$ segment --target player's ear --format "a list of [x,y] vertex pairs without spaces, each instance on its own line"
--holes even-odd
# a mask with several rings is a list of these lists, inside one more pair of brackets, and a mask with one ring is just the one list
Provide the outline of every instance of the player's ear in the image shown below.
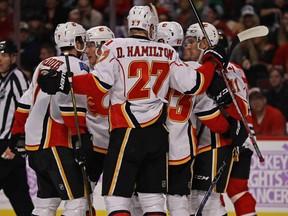
[[206,38],[203,38],[200,44],[200,48],[204,49],[205,51],[209,46],[209,44]]
[[10,55],[11,59],[11,64],[15,64],[16,62],[16,55]]

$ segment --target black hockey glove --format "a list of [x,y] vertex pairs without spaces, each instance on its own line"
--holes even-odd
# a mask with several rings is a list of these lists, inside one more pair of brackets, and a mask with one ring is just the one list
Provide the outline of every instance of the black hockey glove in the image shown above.
[[74,150],[75,158],[76,162],[81,166],[86,166],[87,164],[90,160],[92,156],[93,150],[93,145],[91,139],[91,137],[89,133],[84,133],[86,134],[81,134],[81,143],[82,145],[80,146],[79,140],[77,135],[72,136],[72,142]]
[[68,73],[66,72],[58,71],[51,69],[43,69],[45,70],[41,70],[38,77],[38,84],[41,90],[46,93],[51,95],[55,94],[60,91],[66,94],[68,94],[70,90],[70,87],[68,79]]
[[217,70],[222,70],[224,65],[226,65],[228,61],[227,55],[225,51],[222,47],[215,45],[217,46],[213,46],[204,51],[203,57],[202,58],[202,62],[203,64],[208,61],[211,61],[217,64],[216,69]]
[[228,117],[227,120],[229,121],[230,125],[230,130],[223,134],[222,135],[223,137],[232,139],[233,140],[232,143],[233,146],[242,146],[244,142],[245,142],[248,137],[248,134],[244,125],[241,120],[236,120],[231,117]]
[[22,156],[23,158],[27,156],[27,150],[25,148],[25,138],[23,134],[14,134],[16,135],[12,135],[10,140],[9,141],[9,147],[12,152],[16,155],[18,156]]
[[230,105],[232,102],[232,98],[224,81],[222,77],[216,72],[214,75],[212,80],[207,90],[208,96],[210,96],[219,106],[224,105]]

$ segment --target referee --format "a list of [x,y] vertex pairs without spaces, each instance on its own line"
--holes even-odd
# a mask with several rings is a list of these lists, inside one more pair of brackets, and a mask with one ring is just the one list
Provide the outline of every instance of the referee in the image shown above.
[[17,50],[12,41],[0,41],[0,156],[0,168],[1,172],[0,179],[0,190],[2,189],[9,200],[17,216],[30,216],[33,209],[33,204],[29,192],[29,187],[27,183],[26,164],[25,158],[13,155],[8,147],[9,141],[11,141],[11,130],[14,117],[14,113],[16,109],[17,102],[25,91],[28,89],[28,81],[21,71],[17,68],[16,59]]

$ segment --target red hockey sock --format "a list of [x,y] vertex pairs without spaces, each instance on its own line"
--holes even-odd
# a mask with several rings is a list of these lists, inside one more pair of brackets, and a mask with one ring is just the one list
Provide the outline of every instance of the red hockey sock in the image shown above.
[[227,190],[227,194],[231,200],[233,202],[236,214],[238,216],[251,213],[256,213],[255,206],[256,208],[256,202],[252,195],[249,193],[248,188],[248,180],[244,179],[242,179],[230,178]]
[[118,210],[120,211],[115,211],[111,212],[108,216],[131,216],[130,212],[125,210]]
[[[94,207],[92,207],[92,213],[93,215],[91,216],[96,216],[96,211]],[[90,210],[86,211],[86,216],[90,216],[89,211]]]

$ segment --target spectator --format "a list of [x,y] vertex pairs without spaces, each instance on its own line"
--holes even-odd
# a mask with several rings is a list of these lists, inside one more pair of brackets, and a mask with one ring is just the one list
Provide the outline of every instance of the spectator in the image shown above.
[[78,0],[77,5],[77,7],[80,13],[81,19],[80,24],[86,29],[88,29],[102,24],[103,20],[103,15],[98,11],[92,8],[91,4],[89,0]]
[[[233,52],[231,57],[231,61],[236,63],[241,66],[244,70],[249,70],[251,66],[251,62],[255,62],[255,61],[252,56],[256,56],[255,49],[249,49],[254,46],[250,40],[249,41],[245,41],[240,44],[236,47],[234,52]],[[242,7],[241,12],[241,16],[239,20],[239,23],[238,30],[235,30],[235,33],[238,33],[249,28],[259,25],[259,18],[256,14],[252,5],[246,5]]]
[[[124,24],[122,22],[123,18],[126,18],[126,16],[130,9],[133,5],[133,1],[131,0],[119,0],[115,1],[115,10],[117,19],[116,20],[116,25],[120,25]],[[109,23],[109,18],[111,11],[109,7],[110,5],[109,1],[105,0],[92,0],[92,8],[98,11],[101,11],[103,16],[103,20],[102,24],[106,25],[107,24]]]
[[[258,37],[250,40],[244,41],[237,46],[231,56],[231,61],[236,63],[242,67],[245,72],[249,85],[253,87],[256,87],[259,80],[268,80],[267,66],[269,68],[272,64],[272,59],[276,49],[275,45],[269,43],[267,35],[263,37]],[[241,10],[240,27],[239,32],[259,25],[259,18],[256,13],[252,5],[244,5]]]
[[43,21],[43,17],[41,14],[37,13],[33,13],[26,17],[28,18],[26,19],[29,27],[29,31],[31,36],[32,37],[40,43],[51,42],[52,40],[51,36],[50,38],[50,33],[48,29],[45,26]]
[[32,74],[32,73],[39,62],[39,57],[40,45],[38,42],[30,33],[28,24],[25,22],[20,22],[20,33],[19,37],[21,49],[20,51],[21,59],[21,68],[26,71],[27,71],[31,74],[27,76],[29,77],[29,79]]
[[272,65],[276,66],[280,66],[283,67],[285,76],[287,79],[288,75],[288,43],[285,43],[276,49],[274,56],[272,60]]
[[72,22],[79,23],[81,22],[81,18],[80,11],[78,9],[74,9],[70,11],[68,17],[68,21]]
[[55,29],[59,23],[63,23],[67,21],[68,15],[68,11],[66,8],[62,7],[61,2],[60,0],[46,0],[45,5],[45,7],[42,13],[44,17],[44,22],[46,27],[50,32],[52,36],[53,34]]
[[39,56],[41,61],[45,59],[48,59],[50,57],[55,56],[57,55],[57,51],[54,45],[50,43],[45,43],[41,45],[40,52],[40,56]]
[[128,33],[128,22],[127,17],[129,13],[127,13],[125,17],[124,17],[122,22],[124,23],[121,25],[117,25],[115,29],[115,37],[118,38],[118,37],[127,38],[129,36]]
[[257,26],[260,24],[259,17],[256,13],[254,7],[252,5],[246,4],[248,5],[244,5],[241,9],[241,16],[239,20],[239,28],[237,33],[238,33],[249,28]]
[[26,20],[31,13],[39,12],[43,11],[45,5],[45,1],[47,0],[21,0],[21,16],[22,20]]
[[[129,11],[130,9],[133,5],[133,4],[132,0],[117,0],[116,2],[115,0],[116,8],[116,15],[117,19],[116,22],[120,21],[120,23],[122,19],[126,17],[126,15]],[[118,19],[119,18],[121,19]]]
[[259,88],[252,88],[249,92],[249,99],[252,111],[252,119],[255,132],[256,136],[281,136],[285,135],[286,129],[286,125],[285,118],[281,112],[280,110],[271,106],[266,104],[267,101],[265,96],[264,96]]
[[93,10],[94,9],[98,11],[104,11],[109,5],[109,1],[105,0],[93,0],[92,3]]
[[0,30],[1,28],[0,35],[0,41],[8,39],[11,39],[13,36],[14,29],[13,28],[13,13],[9,7],[8,0],[0,0]]
[[230,41],[235,37],[235,33],[231,30],[227,23],[229,21],[221,19],[223,15],[223,8],[221,11],[221,7],[217,7],[217,5],[211,4],[209,4],[206,11],[205,19],[204,20],[209,23],[213,24],[217,29],[221,29],[223,31]]
[[278,28],[273,32],[269,32],[270,40],[278,47],[279,47],[284,44],[288,42],[288,8],[287,8],[282,11],[282,15],[280,20],[280,24],[279,28]]
[[167,21],[171,21],[171,18],[169,14],[169,10],[164,7],[160,6],[161,7],[157,7],[157,11],[159,20],[159,24],[161,22]]
[[275,31],[278,27],[279,29],[280,19],[282,15],[282,14],[281,10],[287,5],[286,0],[264,0],[266,1],[262,1],[262,2],[259,13],[260,15],[261,24],[266,26],[268,27],[270,31]]
[[183,27],[183,31],[186,32],[186,31],[191,24],[196,22],[196,19],[194,15],[191,11],[191,7],[189,3],[189,1],[185,0],[179,0],[179,7],[176,12],[177,16],[176,14],[175,21],[177,22]]
[[269,82],[271,87],[266,94],[267,102],[270,105],[280,110],[285,117],[287,122],[288,120],[288,86],[286,82],[285,82],[283,70],[281,67],[272,67],[270,71],[269,72]]

